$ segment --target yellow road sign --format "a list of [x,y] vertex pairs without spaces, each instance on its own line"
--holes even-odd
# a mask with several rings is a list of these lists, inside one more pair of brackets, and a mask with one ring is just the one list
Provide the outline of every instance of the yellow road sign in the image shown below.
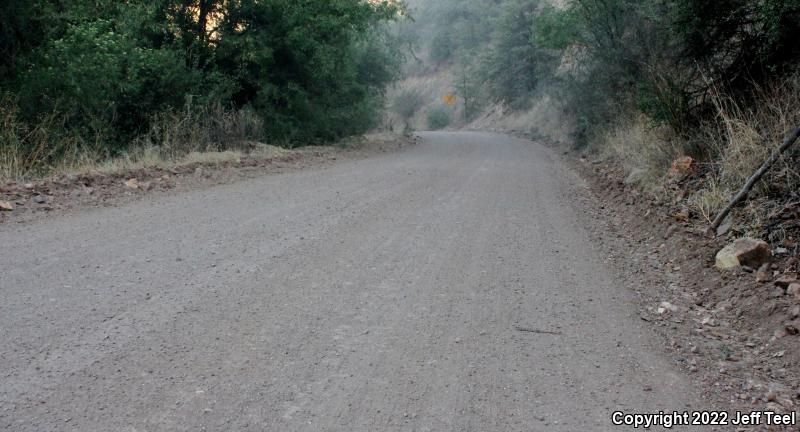
[[448,92],[443,98],[444,103],[449,106],[454,106],[456,103],[456,95],[452,92]]

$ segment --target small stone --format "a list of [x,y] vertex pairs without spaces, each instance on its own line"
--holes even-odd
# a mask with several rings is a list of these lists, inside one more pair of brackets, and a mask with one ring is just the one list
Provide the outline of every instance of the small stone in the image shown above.
[[797,282],[797,277],[796,275],[788,274],[784,274],[776,279],[774,283],[775,285],[780,287],[787,288],[793,283]]
[[667,312],[675,313],[678,311],[678,307],[666,301],[662,301],[664,302],[661,302],[657,311],[658,314],[663,314]]
[[798,329],[798,327],[793,324],[790,323],[785,325],[785,330],[788,335],[792,335],[794,336],[800,334],[800,329]]
[[667,230],[664,236],[664,238],[665,240],[670,238],[678,230],[678,226],[673,224]]
[[769,264],[765,263],[758,270],[756,274],[756,278],[757,282],[762,283],[768,282],[772,280],[773,276],[771,269]]
[[772,298],[776,298],[783,297],[786,293],[786,292],[783,288],[777,287],[770,293],[770,295]]
[[707,326],[714,327],[718,326],[718,322],[713,318],[709,316],[703,318],[700,322],[701,325]]
[[0,211],[12,211],[14,210],[14,206],[9,202],[0,200]]
[[775,393],[775,391],[771,389],[766,393],[764,397],[765,401],[772,402],[776,401],[778,396],[776,391]]
[[39,195],[37,195],[32,198],[35,203],[40,204],[44,204],[47,202],[47,198],[45,196]]
[[127,188],[134,189],[139,189],[140,187],[138,180],[136,178],[132,178],[130,179],[129,179],[124,183]]
[[786,294],[792,296],[796,298],[800,298],[800,283],[792,283],[787,287],[786,292]]
[[789,315],[792,319],[796,319],[796,318],[800,317],[800,305],[796,305],[790,310]]
[[672,163],[668,171],[668,178],[674,179],[681,178],[694,171],[697,167],[697,163],[692,157],[688,156],[677,157]]

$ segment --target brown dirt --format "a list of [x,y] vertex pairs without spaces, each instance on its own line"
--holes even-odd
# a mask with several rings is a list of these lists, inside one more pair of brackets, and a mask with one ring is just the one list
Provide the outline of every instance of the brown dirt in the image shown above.
[[[23,223],[57,214],[69,213],[88,208],[108,207],[148,197],[223,184],[271,173],[280,173],[307,167],[331,164],[342,159],[359,159],[378,152],[386,152],[413,144],[415,139],[396,135],[376,134],[366,136],[346,147],[326,146],[310,146],[289,150],[277,156],[261,156],[247,154],[237,160],[228,162],[192,163],[173,166],[168,168],[154,167],[110,173],[92,172],[81,174],[65,174],[28,183],[10,183],[0,186],[0,200],[13,204],[14,210],[0,212],[0,223]],[[139,188],[126,187],[126,181],[135,178]]]
[[[743,411],[770,409],[781,412],[797,410],[800,399],[800,338],[791,327],[799,327],[797,321],[790,322],[790,311],[800,303],[791,296],[785,295],[771,282],[757,282],[755,272],[749,268],[720,274],[714,267],[715,254],[736,235],[710,239],[706,234],[707,222],[695,219],[684,219],[679,201],[667,202],[665,198],[648,195],[636,188],[624,184],[625,171],[611,162],[590,160],[573,152],[562,153],[588,182],[589,197],[586,201],[589,216],[596,219],[594,235],[618,270],[640,297],[639,313],[664,339],[676,362],[704,383],[709,392],[728,399]],[[787,255],[776,255],[771,271],[783,274],[797,274],[797,260]],[[663,301],[677,306],[677,311],[659,311]]]

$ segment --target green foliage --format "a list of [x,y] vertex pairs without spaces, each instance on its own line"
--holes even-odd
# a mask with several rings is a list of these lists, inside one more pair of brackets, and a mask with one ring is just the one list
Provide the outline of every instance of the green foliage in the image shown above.
[[439,130],[444,128],[450,125],[452,118],[450,111],[446,108],[441,106],[435,106],[430,108],[429,108],[426,114],[427,118],[428,127],[432,130]]
[[551,49],[559,49],[561,55],[566,57],[571,67],[569,71],[558,76],[560,98],[578,122],[574,138],[578,145],[583,145],[616,121],[620,113],[638,109],[656,120],[678,126],[684,123],[686,110],[683,105],[687,100],[682,92],[686,77],[675,72],[674,65],[676,49],[672,38],[667,36],[666,3],[654,1],[643,2],[628,0],[581,0],[572,3],[566,10],[545,9],[535,18],[536,26],[534,40],[538,45]]
[[261,118],[263,137],[278,142],[322,142],[364,132],[378,120],[386,85],[394,79],[403,59],[401,46],[385,25],[399,17],[402,5],[395,2],[366,2],[359,0],[242,0],[234,2],[219,0],[133,0],[126,2],[107,0],[78,0],[70,2],[9,0],[0,4],[0,90],[11,93],[19,108],[20,120],[30,124],[51,113],[59,113],[65,119],[64,128],[82,136],[103,136],[106,151],[113,153],[130,144],[136,136],[148,130],[150,122],[159,114],[212,105],[251,110]]
[[579,40],[579,35],[577,31],[580,18],[576,13],[575,9],[557,9],[551,6],[545,6],[535,19],[535,30],[534,40],[536,44],[543,48],[558,50],[563,50],[568,48]]
[[[800,0],[730,0],[711,2],[696,0],[675,1],[670,17],[672,21],[670,29],[681,42],[681,66],[690,68],[699,64],[706,82],[712,81],[735,92],[747,91],[753,83],[764,82],[772,76],[790,74],[796,67],[796,62],[800,54],[800,46],[797,42],[800,35]],[[704,92],[707,88],[701,84],[698,92]]]
[[463,55],[459,60],[454,72],[454,86],[458,94],[463,101],[463,121],[470,122],[477,116],[487,100],[485,88],[485,77],[480,69],[481,64],[471,65],[469,56]]
[[164,49],[159,50],[140,46],[128,35],[114,31],[112,22],[105,20],[98,20],[68,26],[64,36],[43,47],[30,72],[19,79],[19,98],[26,115],[30,118],[45,112],[57,111],[67,114],[73,127],[84,130],[88,133],[107,128],[116,135],[112,142],[126,144],[155,111],[183,105],[186,95],[198,93],[203,82],[199,71],[187,68],[179,53]]
[[800,0],[733,0],[710,2],[698,0],[641,1],[621,0],[578,0],[565,10],[545,10],[537,19],[536,41],[543,46],[560,49],[570,55],[573,65],[572,72],[560,78],[566,107],[579,119],[578,142],[584,143],[591,139],[592,131],[601,131],[616,120],[620,112],[641,111],[658,122],[667,123],[680,133],[690,133],[695,127],[713,116],[713,92],[724,91],[740,99],[749,99],[757,87],[795,71],[800,52],[796,40],[800,32]]
[[439,0],[435,1],[418,1],[419,7],[410,9],[415,21],[404,29],[405,34],[413,34],[425,44],[429,50],[431,62],[436,65],[444,63],[454,58],[463,51],[474,51],[489,41],[493,30],[494,20],[501,10],[496,0]]
[[424,102],[423,96],[418,91],[408,90],[409,91],[404,91],[397,95],[392,103],[391,109],[405,121],[407,121],[412,117],[413,117],[423,104]]
[[553,56],[537,44],[534,31],[538,5],[538,1],[524,0],[514,0],[507,3],[502,17],[499,22],[494,38],[494,44],[485,62],[486,76],[490,93],[494,99],[504,102],[514,108],[524,108],[543,77],[551,76],[554,60]]
[[439,33],[431,40],[430,53],[430,58],[433,63],[440,64],[448,60],[453,56],[455,49],[454,45],[449,34],[445,33]]

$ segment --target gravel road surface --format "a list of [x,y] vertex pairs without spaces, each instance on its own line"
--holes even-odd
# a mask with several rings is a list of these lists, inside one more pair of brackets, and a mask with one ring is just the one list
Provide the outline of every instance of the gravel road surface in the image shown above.
[[701,408],[698,389],[671,363],[636,312],[632,294],[622,286],[586,234],[587,222],[576,198],[582,181],[541,145],[492,133],[421,133],[422,142],[406,150],[168,196],[34,222],[0,225],[0,429],[15,431],[478,431],[628,431],[611,425],[612,411],[650,412]]

